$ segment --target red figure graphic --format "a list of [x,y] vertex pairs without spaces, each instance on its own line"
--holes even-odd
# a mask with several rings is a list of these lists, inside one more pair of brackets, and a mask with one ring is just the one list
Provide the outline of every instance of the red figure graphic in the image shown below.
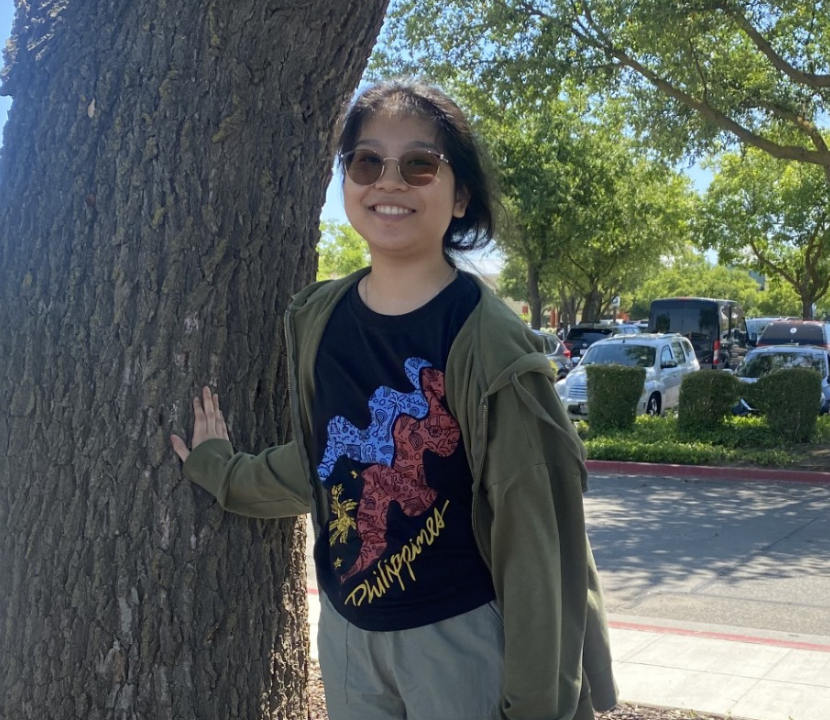
[[373,465],[362,473],[364,486],[356,517],[357,531],[361,539],[361,548],[356,562],[341,578],[341,582],[368,568],[381,557],[387,546],[386,536],[388,512],[392,502],[397,502],[406,516],[415,517],[427,511],[435,501],[437,493],[426,484],[423,460],[423,452],[427,449],[441,457],[447,457],[454,452],[460,439],[460,429],[456,421],[441,404],[444,393],[444,373],[432,368],[424,368],[421,373],[421,387],[430,409],[425,418],[419,420],[404,414],[395,420],[393,431],[395,454],[392,467]]

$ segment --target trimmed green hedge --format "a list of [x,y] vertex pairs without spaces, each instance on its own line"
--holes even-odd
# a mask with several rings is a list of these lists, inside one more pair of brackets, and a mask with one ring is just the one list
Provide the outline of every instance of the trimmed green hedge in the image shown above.
[[797,442],[807,442],[814,433],[821,406],[821,377],[815,370],[804,368],[789,368],[775,371],[762,377],[755,383],[747,385],[744,395],[749,403],[764,413],[769,427],[788,441]]
[[[632,430],[600,435],[593,431],[587,422],[578,422],[575,427],[585,443],[589,459],[704,465],[745,464],[774,467],[791,467],[810,463],[802,449],[806,446],[788,443],[768,426],[766,418],[762,416],[729,417],[719,426],[691,438],[679,431],[676,417],[638,416]],[[817,446],[830,445],[830,416],[821,416],[810,440]]]
[[681,432],[692,435],[721,425],[726,417],[730,416],[732,409],[740,399],[740,383],[731,373],[705,370],[684,376],[681,385],[678,412],[678,426]]
[[588,398],[588,419],[593,431],[600,433],[632,428],[636,417],[637,405],[643,391],[646,373],[644,368],[611,364],[613,365],[590,365],[586,367]]

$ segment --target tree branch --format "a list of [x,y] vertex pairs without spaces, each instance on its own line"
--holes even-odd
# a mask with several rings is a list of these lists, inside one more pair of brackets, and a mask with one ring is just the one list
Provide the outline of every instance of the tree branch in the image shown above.
[[623,65],[638,73],[667,95],[697,112],[717,126],[731,133],[746,144],[756,147],[776,158],[809,163],[824,167],[830,166],[830,150],[809,150],[803,147],[794,145],[781,145],[757,134],[733,120],[722,112],[697,99],[673,85],[618,48],[609,47],[605,50]]
[[830,88],[830,75],[805,72],[793,66],[774,50],[771,44],[749,21],[734,5],[725,3],[720,7],[724,13],[733,19],[738,26],[753,42],[756,46],[770,61],[775,68],[789,77],[792,81],[815,89]]
[[586,4],[582,8],[587,27],[580,21],[580,13],[572,0],[574,19],[571,25],[571,32],[576,38],[616,59],[621,66],[626,67],[643,77],[670,97],[696,111],[718,127],[731,133],[744,143],[756,147],[776,158],[810,163],[827,168],[830,167],[830,152],[826,148],[812,151],[800,146],[790,145],[781,145],[753,132],[715,108],[685,92],[642,64],[623,50],[616,47],[602,30],[598,26]]
[[752,251],[755,255],[762,267],[767,267],[777,275],[781,277],[798,290],[800,286],[799,280],[783,267],[776,264],[766,257],[764,253],[753,240],[749,240],[748,243]]

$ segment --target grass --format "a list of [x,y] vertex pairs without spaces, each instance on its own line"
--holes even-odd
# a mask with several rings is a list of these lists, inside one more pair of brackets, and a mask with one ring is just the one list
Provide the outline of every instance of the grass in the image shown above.
[[586,421],[577,423],[577,430],[585,442],[589,459],[701,465],[751,465],[771,467],[785,467],[814,466],[814,455],[830,443],[830,416],[820,416],[812,441],[806,444],[787,444],[768,427],[763,417],[728,417],[720,427],[688,437],[677,431],[676,415],[663,417],[638,416],[633,430],[599,434],[592,433]]

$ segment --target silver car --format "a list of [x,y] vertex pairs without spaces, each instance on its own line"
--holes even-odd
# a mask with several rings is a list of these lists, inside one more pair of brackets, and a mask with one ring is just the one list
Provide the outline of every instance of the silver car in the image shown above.
[[595,364],[613,364],[644,367],[646,371],[644,387],[637,409],[638,414],[661,415],[666,409],[678,406],[681,381],[685,375],[701,370],[690,341],[677,334],[639,334],[628,336],[618,336],[595,342],[587,350],[580,364],[570,372],[566,378],[556,383],[556,389],[571,419],[584,419],[588,413],[588,396],[586,367]]
[[830,406],[830,355],[826,349],[818,347],[803,345],[772,345],[757,347],[748,352],[740,366],[736,369],[735,374],[740,381],[748,383],[755,383],[761,377],[777,370],[800,367],[814,370],[820,374],[822,386],[821,413],[827,413]]

